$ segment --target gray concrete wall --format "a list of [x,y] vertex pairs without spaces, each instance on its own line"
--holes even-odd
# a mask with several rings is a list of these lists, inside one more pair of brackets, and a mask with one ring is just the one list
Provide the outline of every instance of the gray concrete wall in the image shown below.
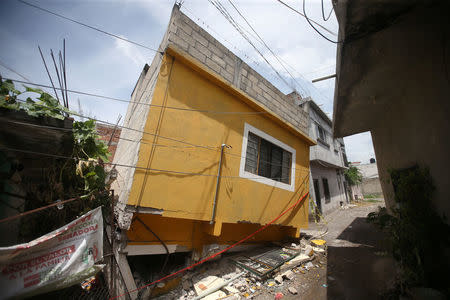
[[[438,210],[450,217],[450,203],[448,193],[448,184],[450,180],[450,141],[449,137],[450,119],[450,34],[448,22],[448,10],[443,1],[428,5],[418,6],[399,17],[394,23],[379,31],[364,35],[361,39],[342,44],[338,50],[338,64],[335,99],[335,115],[336,123],[335,132],[339,137],[371,130],[380,178],[387,206],[394,206],[394,193],[388,170],[408,168],[416,164],[429,168],[436,187],[436,193],[433,203]],[[361,16],[355,15],[355,19]]]
[[[346,199],[345,195],[343,182],[345,177],[341,174],[339,179],[341,183],[339,187],[338,181],[338,177],[336,171],[337,169],[324,167],[317,163],[311,162],[310,166],[312,175],[312,179],[319,179],[319,188],[321,199],[322,214],[326,214],[334,210],[340,206],[340,202],[346,203]],[[325,197],[324,188],[322,178],[326,178],[328,182],[330,194],[330,202],[326,204]],[[314,201],[316,201],[316,196],[313,190],[311,195]],[[312,189],[314,189],[313,182],[311,182]]]
[[381,186],[380,179],[377,177],[373,177],[371,178],[365,178],[362,180],[361,187],[362,194],[365,196],[369,195],[373,195],[382,196],[383,192]]
[[[311,104],[311,100],[304,103],[305,110],[309,115],[309,123],[308,132],[309,136],[317,142],[317,146],[310,147],[310,160],[320,160],[340,167],[344,167],[343,150],[345,153],[345,146],[344,142],[342,138],[333,139],[331,120],[325,120],[319,112]],[[326,132],[326,141],[327,145],[318,140],[318,136],[317,125],[320,125]],[[341,149],[341,144],[344,145],[344,150]]]

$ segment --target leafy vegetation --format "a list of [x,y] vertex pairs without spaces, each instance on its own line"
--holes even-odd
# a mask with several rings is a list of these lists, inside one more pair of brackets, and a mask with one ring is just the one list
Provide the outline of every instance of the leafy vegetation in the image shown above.
[[[47,116],[63,120],[65,116],[71,113],[70,110],[60,104],[58,100],[54,98],[49,94],[39,89],[28,87],[26,85],[24,93],[16,89],[12,81],[7,80],[0,83],[0,107],[16,110],[22,110],[35,117]],[[18,96],[27,93],[36,93],[40,96],[34,100],[30,97],[27,97],[25,101],[18,99]]]
[[358,169],[354,166],[350,166],[347,170],[344,171],[344,174],[347,181],[350,185],[356,185],[361,183],[362,181],[362,175]]
[[389,214],[386,208],[380,208],[378,212],[368,214],[367,220],[386,231],[392,245],[391,251],[401,268],[401,281],[402,293],[406,288],[421,286],[437,289],[449,296],[450,292],[448,282],[447,271],[450,267],[450,260],[448,249],[450,249],[450,226],[446,223],[446,218],[437,214],[432,204],[433,195],[435,190],[428,169],[417,166],[409,169],[391,171],[391,177],[395,192],[396,207],[392,209],[392,214]]
[[[62,200],[81,196],[85,200],[77,201],[66,204],[63,211],[53,210],[48,210],[44,213],[34,214],[22,218],[21,233],[23,239],[28,240],[48,232],[72,220],[76,217],[102,204],[104,213],[109,213],[109,196],[107,192],[109,187],[106,181],[108,173],[103,164],[108,161],[109,152],[106,144],[99,139],[93,119],[83,122],[73,122],[73,142],[72,155],[66,159],[56,157],[43,174],[42,183],[37,184],[33,183],[25,184],[26,194],[25,210],[31,210],[54,202],[58,199]],[[25,111],[28,115],[35,117],[50,117],[64,120],[71,112],[49,94],[39,89],[26,87],[24,92],[17,90],[11,81],[2,81],[0,87],[0,107],[9,109]],[[39,96],[34,100],[29,97],[24,102],[17,97],[26,93],[35,93]]]

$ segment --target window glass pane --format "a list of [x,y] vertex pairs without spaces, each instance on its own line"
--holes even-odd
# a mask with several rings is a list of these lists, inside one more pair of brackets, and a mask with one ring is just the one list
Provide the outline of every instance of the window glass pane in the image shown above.
[[292,156],[290,152],[283,150],[282,167],[282,177],[281,181],[285,183],[290,184],[291,166],[291,156]]
[[282,173],[282,156],[283,150],[280,148],[272,144],[271,157],[271,172],[270,176],[273,180],[280,181],[281,181]]
[[288,184],[292,181],[290,180],[292,159],[292,154],[278,146],[275,145],[270,142],[259,137],[249,131],[248,135],[245,165],[245,171]]
[[261,138],[260,147],[259,160],[259,164],[258,175],[270,178],[271,166],[271,158],[270,160],[271,152],[271,143]]
[[246,154],[245,171],[255,174],[256,174],[257,170],[258,147],[259,141],[259,137],[249,132],[248,134],[247,149]]

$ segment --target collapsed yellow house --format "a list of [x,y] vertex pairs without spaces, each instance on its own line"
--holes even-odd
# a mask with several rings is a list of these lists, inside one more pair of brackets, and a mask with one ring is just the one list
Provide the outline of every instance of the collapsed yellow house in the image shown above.
[[[170,252],[191,251],[198,257],[236,242],[272,220],[294,203],[309,190],[309,147],[316,143],[307,136],[308,114],[281,92],[186,16],[175,6],[165,35],[151,66],[146,65],[132,94],[114,161],[119,174],[114,187],[117,196],[116,215],[122,234],[121,255],[166,254],[165,245]],[[300,205],[248,242],[274,241],[287,237],[298,237],[301,229],[308,224],[308,198]],[[136,166],[131,168],[119,165]]]

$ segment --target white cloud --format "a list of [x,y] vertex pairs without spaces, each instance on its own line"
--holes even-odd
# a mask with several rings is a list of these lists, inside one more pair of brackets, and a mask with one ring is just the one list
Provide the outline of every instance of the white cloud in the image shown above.
[[[118,54],[125,57],[126,58],[131,61],[136,65],[140,67],[142,67],[149,62],[145,59],[140,50],[137,46],[131,44],[125,41],[117,39],[115,39],[115,50],[119,52]],[[126,37],[122,36],[121,37],[126,39]]]
[[373,149],[372,138],[370,132],[366,132],[362,133],[349,136],[344,138],[345,145],[347,154],[348,160],[352,162],[356,162],[369,163],[369,158],[375,158],[374,147]]

